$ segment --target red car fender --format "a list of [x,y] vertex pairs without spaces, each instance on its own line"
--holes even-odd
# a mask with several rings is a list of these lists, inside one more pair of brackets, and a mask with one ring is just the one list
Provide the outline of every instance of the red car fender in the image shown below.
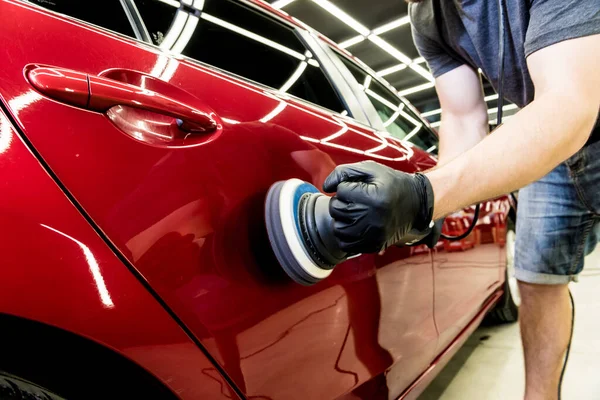
[[[152,374],[182,399],[224,399],[239,398],[209,359],[145,287],[127,268],[92,228],[22,141],[6,116],[0,110],[0,240],[0,250],[2,263],[0,267],[0,309],[2,313],[60,328],[100,344],[137,364]],[[12,346],[3,342],[2,346]]]

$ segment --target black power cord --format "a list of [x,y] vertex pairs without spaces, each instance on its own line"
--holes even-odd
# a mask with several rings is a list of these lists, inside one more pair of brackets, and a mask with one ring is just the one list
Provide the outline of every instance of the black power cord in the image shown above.
[[575,306],[573,297],[571,292],[569,289],[569,296],[572,308],[571,319],[570,335],[567,347],[564,361],[560,376],[558,388],[558,400],[561,400],[562,386],[563,381],[570,354],[573,335],[574,331],[575,313]]

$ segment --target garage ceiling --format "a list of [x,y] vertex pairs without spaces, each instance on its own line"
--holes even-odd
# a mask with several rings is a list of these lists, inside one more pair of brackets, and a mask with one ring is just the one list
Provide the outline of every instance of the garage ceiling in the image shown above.
[[[274,7],[284,11],[307,24],[331,39],[360,59],[396,88],[400,94],[412,102],[434,126],[439,126],[440,106],[433,85],[433,79],[424,60],[419,55],[413,43],[407,5],[404,0],[266,0]],[[487,81],[484,86],[491,122],[496,118],[495,107],[497,97]],[[508,103],[504,108],[506,115],[510,115],[516,112],[517,106]]]

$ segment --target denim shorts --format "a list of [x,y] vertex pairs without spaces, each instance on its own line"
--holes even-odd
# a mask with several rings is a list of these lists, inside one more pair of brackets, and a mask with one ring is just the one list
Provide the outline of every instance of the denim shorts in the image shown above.
[[585,256],[593,251],[600,237],[600,140],[586,146],[566,161],[561,164],[540,180],[520,190],[518,200],[515,260],[515,277],[520,281],[538,284],[565,284],[576,280],[583,267]]

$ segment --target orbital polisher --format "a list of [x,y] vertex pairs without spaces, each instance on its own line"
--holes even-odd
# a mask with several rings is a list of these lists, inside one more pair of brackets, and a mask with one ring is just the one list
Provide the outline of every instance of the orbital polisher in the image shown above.
[[[333,220],[329,212],[329,203],[331,198],[322,193],[313,185],[298,179],[291,179],[286,181],[279,181],[272,185],[268,193],[265,204],[265,218],[268,235],[274,254],[287,275],[296,282],[306,286],[315,284],[328,277],[336,266],[356,254],[347,254],[339,248],[333,232]],[[431,243],[424,243],[431,247],[437,242],[439,236],[430,235],[431,228],[424,232],[411,232],[397,245],[409,245],[420,244],[422,240],[428,237],[432,237]],[[441,231],[441,223],[436,227]]]

